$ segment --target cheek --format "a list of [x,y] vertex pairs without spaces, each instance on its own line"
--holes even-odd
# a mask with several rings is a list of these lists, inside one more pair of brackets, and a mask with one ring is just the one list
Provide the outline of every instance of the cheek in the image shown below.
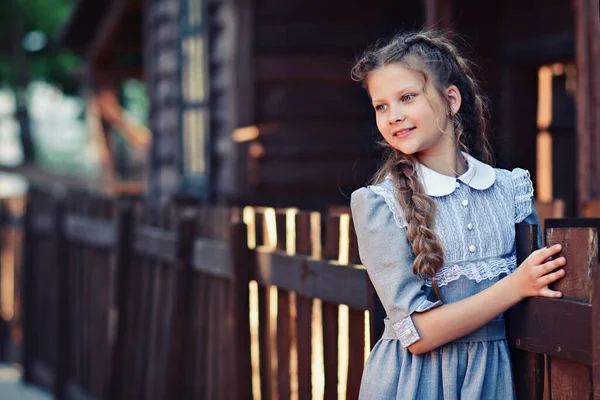
[[381,134],[385,133],[385,131],[388,125],[385,118],[382,114],[377,114],[376,117],[376,124]]

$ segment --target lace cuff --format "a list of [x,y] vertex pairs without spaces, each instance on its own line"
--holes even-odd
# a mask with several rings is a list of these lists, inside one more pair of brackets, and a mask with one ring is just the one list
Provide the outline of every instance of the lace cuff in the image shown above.
[[517,168],[511,172],[515,196],[515,223],[520,223],[533,212],[532,205],[532,199],[534,194],[534,190],[529,171]]
[[385,181],[377,185],[368,186],[369,189],[378,195],[382,196],[384,199],[393,216],[396,225],[400,228],[407,228],[407,223],[404,217],[403,211],[398,203],[395,193],[392,181],[387,179]]
[[[411,345],[421,339],[419,334],[414,324],[411,316],[410,315],[392,324],[392,326],[399,340],[401,345],[405,348]],[[423,312],[436,307],[442,305],[442,301],[430,302],[432,301],[425,300],[414,312]]]

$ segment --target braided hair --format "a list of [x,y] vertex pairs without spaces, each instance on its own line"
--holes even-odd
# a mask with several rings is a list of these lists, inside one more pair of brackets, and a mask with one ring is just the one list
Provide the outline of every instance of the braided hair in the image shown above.
[[[469,153],[473,149],[473,155],[485,162],[491,163],[491,153],[486,132],[487,110],[485,99],[471,69],[471,63],[461,55],[454,43],[443,33],[432,31],[419,31],[398,34],[387,42],[379,42],[372,48],[367,50],[352,69],[351,73],[353,80],[361,82],[366,89],[370,74],[376,70],[389,64],[398,63],[421,74],[424,80],[424,87],[430,81],[444,100],[444,89],[451,85],[456,85],[462,98],[460,110],[452,117],[454,128],[457,148]],[[425,193],[424,188],[417,176],[416,167],[418,162],[416,156],[403,153],[384,143],[388,150],[386,160],[373,179],[373,183],[378,183],[391,175],[407,224],[407,237],[415,257],[412,268],[415,274],[431,277],[434,291],[440,299],[441,293],[434,277],[443,264],[443,248],[438,236],[433,229],[434,217],[436,209],[435,202]]]

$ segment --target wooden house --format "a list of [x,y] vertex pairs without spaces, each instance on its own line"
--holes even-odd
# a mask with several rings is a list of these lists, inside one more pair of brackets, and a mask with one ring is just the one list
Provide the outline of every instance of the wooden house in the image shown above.
[[429,26],[454,30],[466,39],[490,100],[492,141],[498,166],[530,169],[539,200],[565,199],[569,214],[580,214],[587,201],[600,196],[600,163],[594,155],[600,150],[600,50],[600,26],[597,0],[520,0],[450,0],[394,1],[249,0],[118,0],[103,2],[78,0],[75,13],[60,37],[64,46],[84,48],[88,67],[116,80],[132,74],[144,76],[151,98],[152,163],[146,192],[153,198],[164,198],[185,191],[210,202],[229,204],[253,204],[323,209],[332,204],[347,204],[352,189],[364,184],[377,166],[376,131],[368,98],[361,86],[351,81],[349,71],[357,56],[376,39],[401,30]]

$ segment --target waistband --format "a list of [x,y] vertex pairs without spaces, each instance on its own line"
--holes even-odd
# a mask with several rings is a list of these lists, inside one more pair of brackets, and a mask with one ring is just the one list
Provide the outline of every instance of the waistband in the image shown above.
[[[453,341],[454,342],[476,342],[500,340],[506,339],[505,320],[493,320],[475,331]],[[385,328],[381,339],[393,340],[397,340],[398,337],[393,328],[392,323],[389,319],[385,319],[384,322]]]

